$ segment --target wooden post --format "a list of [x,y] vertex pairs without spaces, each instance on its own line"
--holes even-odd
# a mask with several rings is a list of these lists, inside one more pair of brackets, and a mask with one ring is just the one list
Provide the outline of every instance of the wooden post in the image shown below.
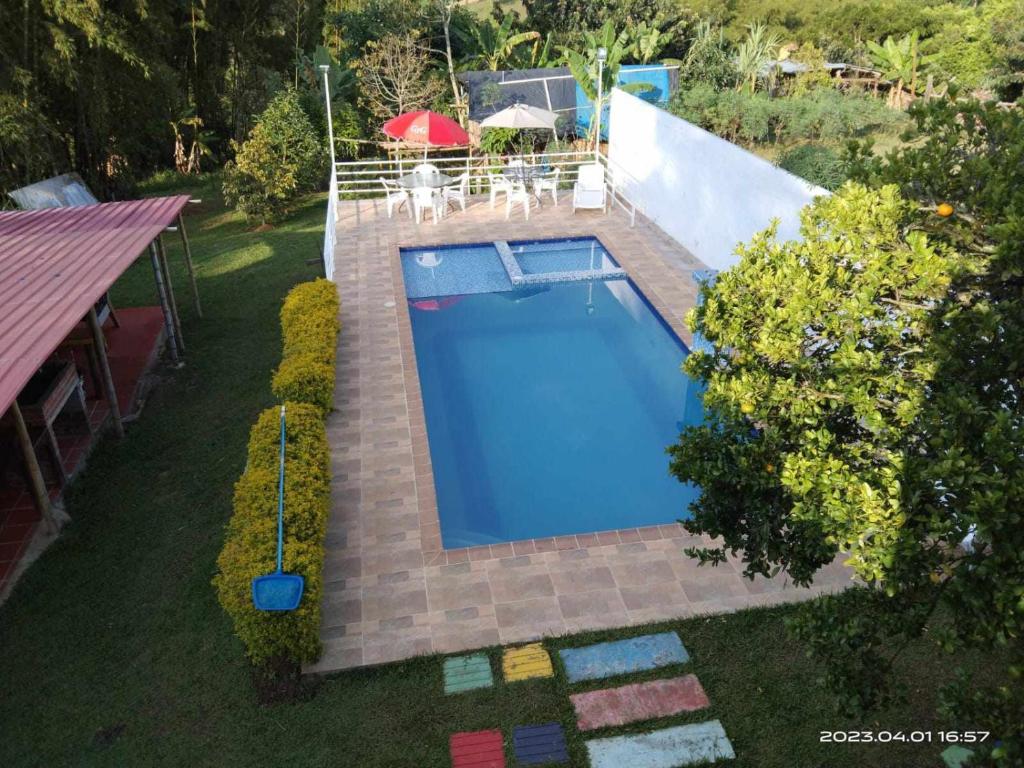
[[177,333],[177,340],[180,351],[184,352],[186,348],[181,329],[181,324],[174,292],[172,279],[162,235],[158,235],[157,240],[161,263],[166,283],[166,287],[173,319]]
[[19,443],[23,454],[24,460],[29,472],[31,488],[37,506],[43,518],[44,522],[51,532],[58,530],[60,526],[54,513],[34,448],[25,421],[16,400],[11,406],[10,410],[14,421]]
[[164,317],[165,328],[172,360],[176,363],[180,362],[180,354],[177,341],[177,332],[169,304],[160,260],[155,241],[149,244],[150,255],[160,302]]
[[189,243],[184,223],[182,214],[178,214],[178,224],[184,250],[185,262],[190,280],[193,299],[196,312],[199,318],[203,317],[197,285]]
[[110,409],[115,431],[119,438],[124,436],[124,429],[116,391],[107,355],[105,339],[94,308],[91,306],[87,318],[92,334],[94,347],[96,351],[104,390],[104,394]]

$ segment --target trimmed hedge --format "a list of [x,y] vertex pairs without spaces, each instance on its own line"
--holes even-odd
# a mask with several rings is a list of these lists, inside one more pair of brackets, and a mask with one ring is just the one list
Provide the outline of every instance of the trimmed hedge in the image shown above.
[[276,567],[278,480],[280,437],[280,408],[264,410],[250,433],[247,467],[235,486],[232,516],[227,527],[224,546],[218,558],[218,572],[213,581],[221,605],[232,618],[236,633],[245,645],[248,657],[257,666],[275,667],[282,661],[297,665],[319,658],[320,609],[326,529],[330,505],[330,476],[329,453],[324,416],[330,410],[333,398],[339,302],[335,283],[320,279],[293,287],[282,305],[283,361],[273,376],[272,390],[287,406],[283,570],[304,576],[306,586],[298,609],[281,614],[258,611],[252,603],[251,583],[254,577],[273,572]]
[[337,336],[340,330],[338,320],[339,301],[335,284],[324,278],[300,284],[289,292],[282,307],[281,320],[283,339],[283,359],[272,380],[272,391],[280,400],[312,404],[325,413],[332,409]]
[[299,609],[284,614],[258,611],[252,603],[251,583],[253,578],[276,570],[277,514],[280,411],[277,406],[263,412],[250,433],[247,468],[235,486],[232,518],[228,525],[225,544],[217,560],[219,571],[213,581],[221,605],[232,618],[237,636],[241,638],[254,665],[282,658],[297,664],[315,660],[320,652],[319,630],[324,542],[330,503],[330,479],[329,450],[322,410],[313,405],[287,402],[287,437],[286,441],[284,571],[303,575],[306,584]]

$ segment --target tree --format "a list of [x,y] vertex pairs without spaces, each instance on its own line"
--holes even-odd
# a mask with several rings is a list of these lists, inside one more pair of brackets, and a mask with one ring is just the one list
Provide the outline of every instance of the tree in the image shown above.
[[532,41],[540,41],[541,35],[535,31],[513,32],[513,24],[516,18],[511,14],[506,14],[499,25],[488,19],[472,24],[466,35],[474,48],[467,61],[490,71],[496,71],[505,67],[513,60],[519,47]]
[[445,44],[445,57],[454,100],[456,113],[461,124],[465,126],[468,115],[468,107],[464,98],[462,88],[455,75],[455,66],[451,38],[453,13],[458,6],[458,0],[434,0],[434,8],[440,16]]
[[[650,63],[658,58],[659,56],[673,40],[673,36],[670,32],[664,31],[655,23],[642,21],[635,28],[632,33],[632,48],[630,52],[631,57],[637,62],[644,64]],[[678,60],[667,59],[665,63],[678,64]]]
[[430,75],[430,58],[428,49],[413,36],[389,34],[367,45],[367,51],[360,64],[364,94],[372,111],[380,117],[386,118],[428,106],[432,100],[444,90],[443,85],[434,77]]
[[276,95],[263,113],[243,144],[232,142],[237,158],[225,166],[223,191],[227,203],[234,205],[250,219],[266,225],[284,214],[298,195],[313,188],[319,180],[324,166],[325,154],[316,132],[302,108],[298,93],[290,88]]
[[795,75],[790,93],[794,96],[801,96],[819,88],[832,87],[832,80],[827,69],[824,53],[811,43],[805,43],[790,55],[791,60],[805,67],[804,71],[799,72]]
[[904,86],[914,95],[919,89],[918,75],[920,68],[934,61],[934,56],[921,56],[919,49],[919,36],[916,29],[896,42],[891,36],[887,37],[882,45],[871,41],[866,43],[873,62],[882,72],[883,77],[893,82],[889,98],[890,105],[896,108],[901,108]]
[[[543,34],[553,32],[568,44],[577,45],[584,32],[596,30],[609,21],[615,29],[631,29],[642,23],[653,24],[669,35],[672,42],[681,41],[684,30],[694,20],[694,14],[675,0],[524,0],[528,20],[532,26]],[[666,52],[670,55],[681,55],[681,49],[674,51],[670,45]]]
[[709,21],[702,21],[696,26],[685,57],[680,68],[680,84],[689,87],[696,85],[707,85],[717,90],[721,90],[735,85],[737,78],[736,68],[730,51],[720,27],[714,27]]
[[964,679],[943,692],[943,710],[951,725],[992,731],[993,740],[973,747],[986,764],[1020,765],[1024,711],[1024,530],[1019,511],[1024,505],[1024,385],[1019,372],[1024,343],[1024,122],[1017,112],[951,98],[911,107],[917,129],[907,145],[880,159],[860,145],[851,154],[851,170],[863,183],[849,183],[831,198],[820,199],[804,212],[800,242],[777,243],[773,228],[739,249],[741,262],[702,290],[703,304],[692,314],[691,325],[711,346],[687,359],[686,370],[705,385],[709,423],[687,429],[671,452],[675,476],[702,487],[686,530],[721,537],[721,545],[689,552],[709,564],[741,552],[747,575],[787,572],[796,583],[810,583],[817,568],[842,552],[861,585],[804,606],[790,627],[824,666],[826,678],[846,710],[863,712],[900,694],[892,682],[893,664],[907,644],[926,635],[950,653],[953,667],[964,650],[981,651],[1005,672],[991,687]]

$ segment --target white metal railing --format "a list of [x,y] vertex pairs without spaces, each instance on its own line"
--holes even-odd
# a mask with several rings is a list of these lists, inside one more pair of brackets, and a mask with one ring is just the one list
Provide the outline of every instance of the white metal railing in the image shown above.
[[[354,197],[371,197],[383,194],[380,178],[392,181],[411,172],[416,165],[427,162],[437,167],[441,173],[455,177],[469,172],[471,189],[474,193],[489,190],[488,173],[499,174],[507,168],[507,158],[493,155],[460,155],[423,158],[405,157],[400,159],[388,158],[339,162],[335,164],[339,197],[343,199]],[[552,169],[561,168],[561,181],[571,184],[576,179],[578,166],[593,162],[593,153],[579,151],[568,152],[515,154],[509,156],[529,164],[542,164]]]
[[[381,197],[384,193],[381,179],[395,181],[402,176],[411,173],[416,165],[427,162],[437,167],[441,173],[455,178],[464,173],[469,174],[471,192],[482,193],[489,191],[489,174],[500,174],[508,168],[508,158],[518,159],[528,164],[541,164],[552,170],[561,169],[560,182],[569,188],[575,182],[580,166],[594,163],[594,154],[590,151],[571,151],[552,153],[530,153],[505,157],[490,155],[464,155],[420,157],[384,158],[337,162],[332,170],[330,198],[333,204],[342,199]],[[609,205],[619,205],[630,217],[630,225],[634,225],[637,208],[630,198],[629,191],[640,183],[602,153],[598,160],[605,168]],[[332,221],[337,211],[328,210],[328,221]],[[325,266],[329,257],[325,254]]]
[[630,227],[634,226],[637,209],[636,205],[630,197],[629,192],[632,188],[639,186],[639,181],[604,154],[599,154],[599,160],[606,170],[605,177],[610,203],[619,205],[630,217]]
[[323,263],[326,279],[333,279],[334,273],[334,251],[336,240],[336,228],[338,201],[339,196],[338,187],[337,169],[332,166],[331,173],[323,245]]

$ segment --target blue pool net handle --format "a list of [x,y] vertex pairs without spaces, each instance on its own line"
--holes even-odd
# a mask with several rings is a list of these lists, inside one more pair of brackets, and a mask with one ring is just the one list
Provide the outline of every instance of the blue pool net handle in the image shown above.
[[277,540],[277,550],[276,573],[283,573],[283,517],[285,462],[286,418],[286,406],[282,403],[280,414],[279,484]]

